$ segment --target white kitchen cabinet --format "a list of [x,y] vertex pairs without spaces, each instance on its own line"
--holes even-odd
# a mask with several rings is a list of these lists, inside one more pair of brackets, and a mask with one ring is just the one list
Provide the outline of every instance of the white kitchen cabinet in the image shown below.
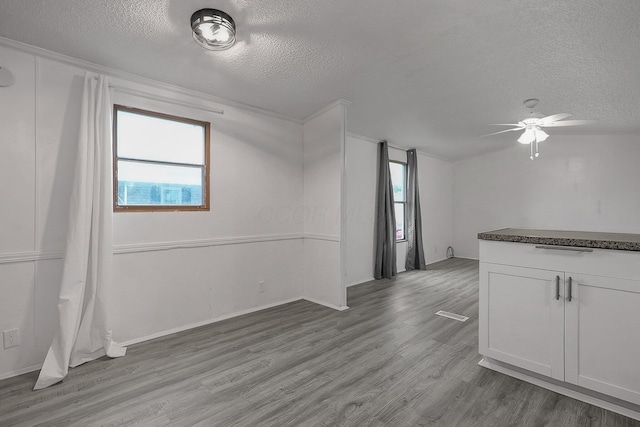
[[480,290],[479,349],[484,358],[480,364],[585,401],[640,419],[640,252],[593,249],[560,250],[541,245],[480,240]]
[[482,307],[480,329],[480,353],[487,356],[555,379],[564,380],[564,298],[556,296],[556,290],[560,291],[560,285],[564,286],[564,273],[546,270],[484,263],[481,266],[480,307]]
[[481,277],[480,294],[480,354],[540,374],[635,403],[640,405],[640,281],[531,268],[482,263],[480,270]]
[[640,281],[571,273],[565,273],[572,282],[572,298],[570,302],[566,299],[565,308],[566,329],[565,334],[565,381],[583,387],[628,401],[640,404]]

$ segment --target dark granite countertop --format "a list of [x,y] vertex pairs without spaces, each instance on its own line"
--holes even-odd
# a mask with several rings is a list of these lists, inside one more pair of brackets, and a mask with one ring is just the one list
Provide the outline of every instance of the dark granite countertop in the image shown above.
[[640,251],[640,234],[594,232],[551,230],[529,229],[506,228],[498,230],[478,233],[478,239],[485,240],[523,243],[547,245],[607,249],[633,251]]

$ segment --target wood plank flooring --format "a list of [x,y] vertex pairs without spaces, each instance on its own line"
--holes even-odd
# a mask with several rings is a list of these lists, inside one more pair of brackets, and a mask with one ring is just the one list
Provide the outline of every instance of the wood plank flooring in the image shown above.
[[[478,366],[477,338],[478,318],[478,262],[469,260],[453,259],[430,265],[427,271],[401,273],[396,279],[371,282],[348,288],[348,311],[339,312],[308,302],[300,301],[131,346],[123,359],[102,359],[70,370],[69,376],[60,384],[38,392],[31,391],[38,372],[0,381],[0,426],[389,426],[640,426],[639,422],[560,395]],[[433,315],[438,309],[469,316],[465,323]]]

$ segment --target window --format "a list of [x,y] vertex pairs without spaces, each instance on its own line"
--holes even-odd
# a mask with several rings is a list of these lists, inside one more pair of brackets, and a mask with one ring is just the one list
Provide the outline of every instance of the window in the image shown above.
[[394,197],[396,224],[396,241],[401,241],[406,240],[405,226],[406,212],[406,164],[398,162],[390,161],[389,164]]
[[146,211],[209,210],[209,143],[210,123],[115,105],[114,110],[114,211]]

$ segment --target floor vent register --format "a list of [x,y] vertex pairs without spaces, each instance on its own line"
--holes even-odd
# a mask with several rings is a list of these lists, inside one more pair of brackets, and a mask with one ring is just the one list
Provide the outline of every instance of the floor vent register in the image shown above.
[[468,317],[457,314],[444,311],[443,312],[442,310],[435,313],[437,315],[451,319],[458,321],[463,322],[467,321],[470,318]]

